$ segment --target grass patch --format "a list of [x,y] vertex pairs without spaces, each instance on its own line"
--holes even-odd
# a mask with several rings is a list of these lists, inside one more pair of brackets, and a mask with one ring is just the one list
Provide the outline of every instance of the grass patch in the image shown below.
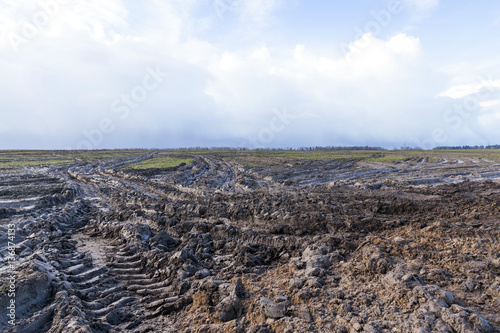
[[[281,165],[290,160],[314,160],[318,161],[341,160],[362,160],[374,162],[393,163],[404,161],[411,163],[418,163],[424,158],[426,162],[438,163],[446,160],[450,161],[463,160],[485,160],[500,161],[500,149],[473,149],[469,150],[410,150],[406,151],[400,150],[391,151],[383,150],[334,150],[330,151],[322,150],[311,151],[277,150],[173,150],[156,151],[159,153],[157,157],[129,166],[128,169],[137,169],[142,170],[147,169],[175,167],[183,163],[189,164],[193,163],[193,156],[200,155],[212,155],[253,167],[263,167],[273,165]],[[153,152],[150,150],[128,150],[55,151],[33,150],[10,150],[0,151],[0,169],[10,169],[28,166],[47,166],[63,164],[69,164],[77,160],[88,162],[97,162],[117,158],[124,158],[138,156]]]
[[70,164],[74,162],[73,160],[65,159],[42,159],[38,160],[14,160],[4,161],[0,160],[0,169],[13,169],[25,167],[33,167],[48,166],[59,165]]
[[190,157],[168,156],[160,156],[137,163],[129,166],[124,169],[144,170],[151,169],[160,169],[165,168],[176,167],[182,164],[189,164],[193,163],[194,159]]
[[74,152],[76,151],[68,152],[62,152],[62,155],[81,160],[86,161],[96,161],[109,159],[123,157],[128,157],[141,155],[147,153],[147,151],[137,150],[102,150],[100,151],[88,151]]
[[142,150],[112,150],[90,151],[65,151],[23,150],[8,150],[4,151],[0,151],[0,169],[13,169],[25,167],[34,167],[60,165],[73,163],[76,160],[82,160],[88,162],[95,162],[114,158],[134,156],[146,153]]

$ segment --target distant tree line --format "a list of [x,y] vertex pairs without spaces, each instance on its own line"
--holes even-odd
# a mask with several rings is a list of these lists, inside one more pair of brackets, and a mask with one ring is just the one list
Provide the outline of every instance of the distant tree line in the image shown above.
[[480,145],[471,146],[467,145],[462,145],[464,146],[441,146],[433,148],[435,150],[451,150],[470,149],[500,149],[500,145],[486,145],[488,146]]
[[196,147],[174,148],[168,150],[194,151],[212,151],[216,150],[231,151],[237,151],[241,150],[246,151],[250,150],[265,151],[336,151],[359,150],[387,150],[381,147],[363,146],[316,146],[312,147],[307,147],[293,148],[289,147],[283,148],[256,148],[252,149],[243,147]]
[[[258,148],[236,147],[203,147],[198,146],[194,147],[161,148],[149,149],[139,148],[133,150],[160,150],[185,151],[249,151],[253,150],[260,151],[350,151],[386,151],[386,148],[375,146],[317,146],[293,148],[289,147],[275,148]],[[439,146],[432,149],[437,150],[484,149],[500,149],[500,145],[477,145],[473,146],[467,145],[461,146]],[[412,147],[405,145],[399,148],[392,148],[395,150],[424,150],[420,147]]]
[[194,147],[185,147],[169,148],[166,150],[170,150],[189,151],[212,151],[216,150],[233,151],[244,150],[248,150],[247,148],[239,147],[203,147],[198,146]]
[[316,146],[314,147],[302,147],[295,150],[306,151],[335,151],[354,150],[358,150],[362,151],[371,150],[387,150],[381,147],[365,146]]

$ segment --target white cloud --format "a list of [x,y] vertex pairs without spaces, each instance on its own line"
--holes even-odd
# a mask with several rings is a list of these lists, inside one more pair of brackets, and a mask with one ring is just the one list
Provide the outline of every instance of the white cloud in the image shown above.
[[267,19],[269,19],[270,15],[279,8],[282,4],[282,0],[240,0],[241,5],[239,7],[241,18],[246,21],[252,21],[256,23],[265,24]]
[[457,99],[463,98],[467,96],[479,93],[483,90],[488,90],[492,92],[500,88],[500,80],[493,80],[484,78],[473,83],[466,84],[454,86],[443,92],[439,96],[452,98]]
[[485,109],[489,109],[500,106],[500,100],[496,99],[494,100],[482,101],[479,103],[481,107]]
[[[225,54],[217,58],[211,70],[213,78],[207,91],[225,112],[224,118],[230,119],[248,135],[256,135],[272,116],[272,109],[288,106],[291,113],[307,114],[306,118],[291,124],[281,135],[281,144],[292,143],[300,138],[310,144],[329,144],[333,133],[339,141],[349,144],[361,144],[368,136],[385,140],[410,141],[408,136],[417,143],[420,131],[439,117],[439,109],[432,105],[433,101],[425,96],[431,96],[439,79],[433,85],[424,82],[429,73],[422,62],[420,39],[402,34],[386,40],[365,36],[369,41],[364,48],[341,58],[321,56],[308,49],[306,45],[296,45],[284,59],[270,51],[257,50],[248,54]],[[241,109],[248,117],[232,117],[235,109]],[[255,53],[265,53],[265,58],[255,57]],[[314,127],[315,131],[303,130]]]
[[406,4],[410,7],[413,8],[419,12],[428,12],[436,8],[439,4],[439,0],[405,0]]

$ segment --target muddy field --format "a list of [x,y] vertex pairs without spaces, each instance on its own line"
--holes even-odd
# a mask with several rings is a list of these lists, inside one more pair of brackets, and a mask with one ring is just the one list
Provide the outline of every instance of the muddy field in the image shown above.
[[51,165],[17,165],[0,169],[0,260],[0,330],[10,332],[383,332],[500,332],[500,166],[497,160],[464,156],[415,157],[395,162],[381,162],[360,158],[314,160],[267,156],[260,154],[207,153],[190,155],[194,163],[175,167],[140,170],[126,167],[149,159],[160,153],[147,151],[123,156],[118,154],[100,158],[55,157]]

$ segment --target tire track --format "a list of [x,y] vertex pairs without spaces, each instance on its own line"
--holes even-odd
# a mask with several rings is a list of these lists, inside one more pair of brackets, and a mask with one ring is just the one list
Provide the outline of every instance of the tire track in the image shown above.
[[133,309],[137,307],[137,298],[126,290],[122,281],[114,277],[111,271],[106,265],[106,258],[113,249],[97,239],[80,234],[75,234],[71,240],[73,248],[62,252],[63,257],[61,264],[66,282],[65,286],[69,294],[77,298],[81,307],[81,316],[83,321],[87,321],[93,331],[108,331],[115,326],[125,328],[136,320],[135,316],[131,316],[128,314],[135,313]]

